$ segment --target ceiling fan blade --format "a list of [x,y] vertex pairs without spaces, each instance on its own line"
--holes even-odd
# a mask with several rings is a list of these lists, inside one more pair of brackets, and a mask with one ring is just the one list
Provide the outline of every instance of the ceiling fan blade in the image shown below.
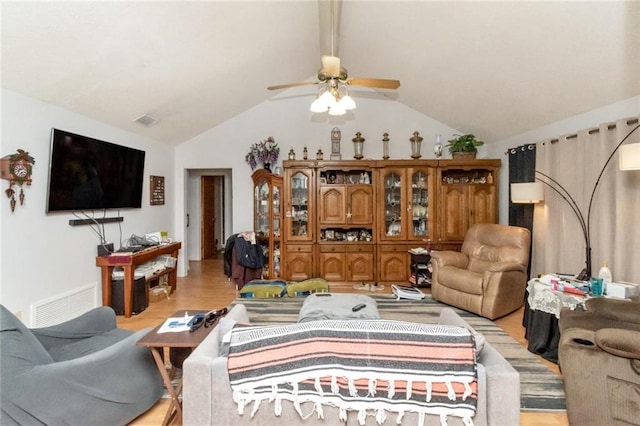
[[350,85],[357,86],[371,87],[375,88],[392,89],[397,89],[400,85],[400,81],[398,80],[385,79],[367,78],[349,78],[346,83]]
[[267,87],[268,90],[277,90],[289,88],[294,87],[310,85],[316,85],[319,83],[317,82],[299,82],[295,83],[291,83],[272,86]]

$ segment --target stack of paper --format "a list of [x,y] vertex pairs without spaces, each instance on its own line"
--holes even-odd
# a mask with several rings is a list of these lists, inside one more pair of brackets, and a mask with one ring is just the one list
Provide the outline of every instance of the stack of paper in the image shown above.
[[158,333],[176,332],[180,332],[189,331],[191,327],[189,323],[194,316],[185,315],[184,317],[177,318],[175,317],[169,318],[166,320],[158,331]]

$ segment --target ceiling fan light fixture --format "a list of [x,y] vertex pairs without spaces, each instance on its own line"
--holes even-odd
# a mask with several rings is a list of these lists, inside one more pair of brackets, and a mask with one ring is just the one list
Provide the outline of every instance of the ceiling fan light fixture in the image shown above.
[[345,109],[340,103],[336,103],[335,105],[329,108],[329,115],[334,116],[340,116],[346,114],[346,110]]
[[355,101],[347,94],[340,99],[339,104],[341,104],[343,108],[347,111],[355,109],[356,107]]
[[333,56],[327,55],[323,55],[321,58],[322,66],[322,70],[327,73],[332,77],[338,77],[341,71],[340,64],[340,58]]
[[310,111],[314,113],[323,113],[328,111],[329,107],[322,101],[320,97],[317,97],[312,103],[310,107]]
[[333,107],[337,102],[337,100],[334,94],[329,90],[327,90],[321,95],[319,99],[329,108]]

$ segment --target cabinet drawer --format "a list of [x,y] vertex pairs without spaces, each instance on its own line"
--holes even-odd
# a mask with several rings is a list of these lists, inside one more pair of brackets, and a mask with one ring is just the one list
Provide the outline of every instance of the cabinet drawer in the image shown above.
[[346,246],[346,251],[352,253],[371,253],[375,250],[374,249],[373,245],[367,244],[352,244],[354,245],[350,245]]
[[382,252],[390,253],[407,252],[409,248],[407,246],[401,245],[380,245],[379,247],[379,251]]
[[344,253],[346,250],[346,246],[341,244],[339,245],[326,244],[322,244],[319,248],[320,253]]
[[313,245],[309,244],[299,244],[291,245],[293,244],[289,244],[285,247],[287,247],[287,252],[292,252],[311,253],[313,250]]

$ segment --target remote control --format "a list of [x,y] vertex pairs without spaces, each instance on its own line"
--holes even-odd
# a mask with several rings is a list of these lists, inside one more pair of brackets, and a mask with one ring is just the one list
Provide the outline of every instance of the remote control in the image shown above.
[[315,293],[317,297],[322,297],[331,296],[331,293],[322,292],[320,293]]
[[366,304],[362,303],[357,305],[356,305],[352,307],[352,311],[355,312],[356,312],[366,307]]

